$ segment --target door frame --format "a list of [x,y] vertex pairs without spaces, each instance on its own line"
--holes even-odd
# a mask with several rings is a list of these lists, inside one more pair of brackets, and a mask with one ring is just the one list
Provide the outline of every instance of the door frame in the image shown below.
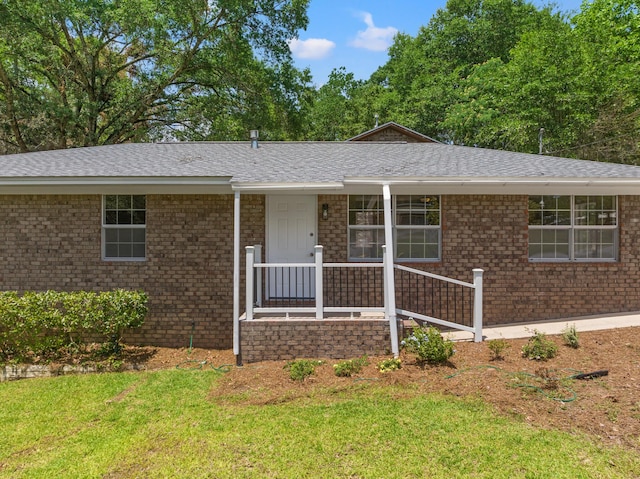
[[[272,201],[276,198],[304,198],[309,201],[309,206],[312,206],[313,213],[310,226],[313,239],[310,243],[308,252],[313,253],[314,247],[317,243],[318,227],[318,211],[317,213],[318,198],[316,194],[270,194],[266,195],[265,220],[265,250],[264,254],[266,263],[273,262],[272,257],[274,250],[270,240],[271,233],[273,233],[273,229],[276,227],[273,222],[274,218],[271,214]],[[284,263],[289,262],[314,264],[315,259],[311,253],[304,261],[278,260],[277,263]],[[271,290],[269,282],[270,274],[267,274],[265,278],[265,287],[266,299],[269,299]],[[309,295],[302,295],[306,299],[311,299],[315,298],[315,288],[314,284],[310,284]],[[315,281],[314,275],[312,275],[313,281]]]

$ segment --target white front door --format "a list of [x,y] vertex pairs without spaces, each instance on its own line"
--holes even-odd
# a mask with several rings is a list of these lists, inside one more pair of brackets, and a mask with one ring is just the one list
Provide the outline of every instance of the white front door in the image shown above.
[[[268,207],[267,212],[267,263],[314,263],[314,247],[316,243],[316,211],[317,199],[315,195],[287,195],[275,196],[267,196]],[[267,290],[270,298],[306,298],[311,299],[315,297],[315,272],[313,268],[291,267],[270,268],[267,277],[268,286]]]

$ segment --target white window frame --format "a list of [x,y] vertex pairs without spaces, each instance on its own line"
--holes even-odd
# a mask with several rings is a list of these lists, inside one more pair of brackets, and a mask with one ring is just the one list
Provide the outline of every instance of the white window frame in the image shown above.
[[[431,263],[441,261],[442,241],[441,225],[442,221],[441,195],[423,195],[392,195],[393,246],[394,260],[400,262],[408,262],[413,263],[420,262]],[[369,239],[370,248],[376,248],[384,244],[384,219],[383,196],[374,194],[365,195],[349,195],[347,202],[347,233],[348,257],[349,261],[374,262],[382,261],[381,252],[379,257],[369,256],[354,256],[352,250],[352,232],[363,231],[370,231],[375,232],[377,241]],[[397,225],[398,213],[410,213],[412,208],[397,208],[397,196],[418,196],[426,198],[431,197],[437,198],[438,208],[430,211],[437,211],[438,225],[428,225],[424,224],[414,225]],[[428,258],[398,257],[398,231],[412,231],[410,230],[437,231],[437,256]],[[379,224],[351,224],[350,220],[351,212],[358,211],[350,208],[350,198],[356,196],[377,197],[377,208],[369,210],[365,209],[361,212],[375,214],[379,218]]]
[[[528,256],[530,262],[617,262],[619,255],[619,201],[617,195],[529,195],[529,201],[533,198],[552,196],[556,198],[567,197],[570,203],[569,209],[569,224],[561,224],[537,225],[531,224],[531,215],[529,214]],[[531,231],[541,231],[541,235],[546,231],[566,231],[568,247],[566,258],[536,257],[531,256]],[[593,212],[600,212],[605,215],[608,210],[608,218],[614,220],[616,224],[580,224],[577,216],[579,211],[576,207],[576,198],[613,198],[616,206],[612,209],[594,209]],[[577,237],[581,231],[591,231],[595,233],[607,231],[611,231],[613,235],[612,243],[602,243],[597,240],[592,243],[597,246],[610,245],[614,252],[611,256],[603,257],[581,257],[576,254]],[[542,241],[538,244],[542,246],[546,243]]]
[[[146,219],[147,207],[147,200],[146,195],[129,195],[117,194],[115,195],[102,195],[102,202],[101,212],[102,224],[102,232],[101,236],[102,248],[102,260],[107,261],[120,261],[135,262],[146,261],[147,255]],[[113,223],[107,221],[107,197],[115,197],[117,202],[117,197],[130,196],[133,205],[133,196],[141,196],[145,198],[144,217],[145,215],[144,224],[134,224],[132,219],[132,223]],[[121,244],[139,245],[143,243],[144,251],[142,256],[113,256],[107,255],[108,244]],[[144,237],[144,241],[125,241],[121,242],[117,241],[107,241],[109,232],[125,230],[143,230]],[[144,211],[141,209],[135,209],[133,207],[128,210],[132,211]],[[125,211],[128,209],[118,209],[108,211]]]

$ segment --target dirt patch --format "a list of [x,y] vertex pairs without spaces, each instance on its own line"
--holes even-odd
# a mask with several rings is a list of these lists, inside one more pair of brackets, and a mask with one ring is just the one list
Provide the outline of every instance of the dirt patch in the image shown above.
[[[337,361],[329,360],[317,368],[315,374],[302,382],[292,381],[284,367],[287,361],[273,361],[249,364],[241,368],[231,368],[211,394],[217,400],[240,404],[275,404],[307,397],[332,396],[341,391],[384,384],[398,385],[397,395],[409,395],[433,392],[464,398],[479,398],[495,407],[500,413],[521,419],[533,425],[559,429],[571,432],[580,431],[596,437],[606,443],[640,450],[640,327],[579,333],[580,346],[577,350],[566,346],[560,336],[549,336],[558,346],[557,357],[544,362],[522,358],[521,351],[526,339],[511,340],[502,360],[491,360],[492,355],[486,343],[459,342],[449,364],[442,366],[424,366],[418,363],[413,355],[401,354],[402,369],[381,374],[376,367],[383,358],[369,358],[369,365],[352,378],[335,377],[332,365]],[[585,380],[571,379],[575,374],[606,370],[608,375]]]

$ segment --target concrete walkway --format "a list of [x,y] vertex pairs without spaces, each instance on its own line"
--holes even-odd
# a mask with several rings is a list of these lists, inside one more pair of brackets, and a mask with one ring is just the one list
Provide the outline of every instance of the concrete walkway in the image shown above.
[[[549,335],[558,335],[569,325],[575,325],[576,329],[578,333],[588,331],[622,328],[635,326],[640,327],[640,312],[633,313],[622,313],[605,315],[563,319],[556,320],[514,324],[497,326],[488,326],[483,329],[483,336],[484,340],[488,340],[502,338],[508,339],[523,338],[527,338],[533,335],[533,329]],[[472,340],[474,336],[470,333],[459,331],[447,333],[452,340]]]

